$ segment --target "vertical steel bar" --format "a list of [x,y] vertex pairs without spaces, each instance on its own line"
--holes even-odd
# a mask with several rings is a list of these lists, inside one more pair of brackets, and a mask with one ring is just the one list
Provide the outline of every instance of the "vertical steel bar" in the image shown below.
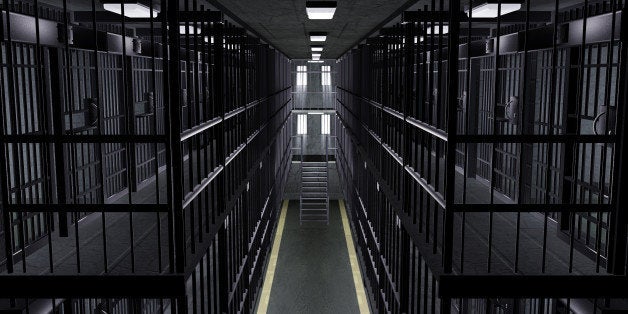
[[[0,204],[2,204],[2,215],[3,221],[5,254],[7,273],[14,273],[12,228],[11,215],[5,205],[9,204],[10,199],[8,174],[7,170],[7,160],[6,143],[3,139],[0,143],[0,156],[4,159],[0,163],[0,175],[2,176],[0,180]],[[7,36],[4,42],[5,46],[7,62],[7,74],[9,95],[9,99],[14,99],[14,85],[12,43],[11,30],[10,7],[9,0],[4,0],[3,3],[6,9],[6,28]],[[6,121],[4,108],[0,113],[0,118],[2,122]],[[5,136],[8,130],[3,126],[1,134]]]
[[[499,72],[500,68],[500,37],[502,0],[497,0],[497,17],[496,21],[494,49],[493,90],[492,108],[493,112],[492,134],[496,134],[499,129],[495,112],[497,107],[501,89]],[[496,168],[495,164],[496,164],[497,155],[495,146],[498,145],[493,143],[491,146],[491,158],[490,165],[491,169],[490,180],[490,204],[494,204],[495,182]],[[489,213],[489,231],[488,246],[487,273],[491,272],[492,249],[493,241],[493,226],[494,214],[491,210]]]
[[[628,178],[628,167],[622,162],[628,160],[628,145],[624,145],[628,140],[628,126],[625,122],[628,118],[626,107],[625,109],[628,98],[628,80],[626,76],[628,69],[628,31],[628,19],[622,18],[621,23],[620,40],[622,44],[619,57],[620,62],[617,73],[619,74],[617,109],[617,135],[615,143],[615,151],[613,173],[614,182],[613,183],[612,198],[614,207],[608,219],[609,223],[608,266],[608,272],[617,275],[626,275],[626,235],[628,232],[626,224],[627,217],[625,211],[625,205],[628,201],[626,193],[622,193],[623,180],[620,178]],[[628,15],[625,2],[621,11],[623,17]]]
[[[96,14],[96,7],[95,0],[91,0],[92,18],[92,28],[94,39],[93,59],[95,72],[94,74],[95,84],[95,93],[96,103],[98,108],[97,113],[99,127],[98,128],[98,134],[102,134],[105,127],[102,117],[102,110],[100,92],[100,86],[99,77],[100,73],[99,62],[97,21]],[[106,211],[101,211],[101,220],[103,251],[103,269],[106,274],[108,270],[107,241],[106,220]],[[102,200],[104,204],[106,198],[104,174],[104,169],[103,164],[105,161],[105,157],[102,153],[102,143],[97,143],[100,154],[99,170],[97,171],[98,179],[101,185]]]
[[[522,71],[523,76],[521,82],[521,105],[519,106],[517,115],[519,120],[519,134],[525,134],[527,120],[523,114],[523,110],[521,109],[526,107],[527,96],[528,74],[527,68],[528,62],[528,35],[530,27],[530,5],[531,0],[526,0],[525,15],[524,38],[524,48],[522,58],[522,62],[523,66]],[[524,161],[523,154],[523,143],[519,143],[519,160],[517,174],[518,178],[517,187],[517,193],[516,199],[519,204],[524,203],[523,196],[524,185],[523,178]],[[518,274],[520,243],[521,211],[517,210],[516,228],[515,253],[514,268],[514,272]],[[548,162],[548,177],[549,175],[550,167]]]
[[[449,6],[449,25],[448,48],[448,61],[447,74],[448,88],[447,125],[448,139],[447,144],[446,167],[445,200],[446,206],[444,216],[443,269],[444,273],[452,273],[453,269],[453,252],[454,218],[453,205],[455,201],[455,185],[456,175],[455,164],[458,127],[457,126],[457,96],[459,84],[458,79],[458,63],[459,53],[458,46],[459,42],[461,9],[459,1],[450,1]],[[441,302],[444,313],[451,312],[451,299],[444,298]]]
[[[164,56],[168,55],[168,79],[164,79],[164,84],[169,83],[168,94],[168,105],[167,109],[169,121],[168,126],[169,142],[171,163],[169,171],[171,186],[171,213],[174,225],[172,227],[174,234],[173,240],[174,250],[170,254],[174,254],[174,261],[173,270],[178,273],[184,273],[185,269],[185,250],[184,221],[182,204],[183,198],[183,184],[181,175],[183,166],[181,146],[181,124],[180,87],[181,89],[180,53],[179,49],[169,49],[165,51]],[[168,0],[167,21],[167,39],[169,40],[164,42],[164,46],[179,47],[180,43],[179,34],[179,0]]]

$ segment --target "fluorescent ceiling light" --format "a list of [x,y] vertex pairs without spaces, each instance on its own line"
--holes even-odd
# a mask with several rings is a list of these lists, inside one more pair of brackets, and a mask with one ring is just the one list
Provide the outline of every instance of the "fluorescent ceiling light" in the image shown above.
[[310,35],[310,40],[313,41],[326,41],[327,33],[319,32],[312,32],[308,35]]
[[[472,18],[496,18],[498,15],[498,3],[484,2],[484,3],[477,5],[472,8],[471,14]],[[519,10],[521,7],[521,3],[501,3],[501,10],[500,14],[503,15]],[[465,11],[469,17],[469,10],[468,7]]]
[[[443,34],[447,34],[449,30],[448,25],[442,25],[442,32]],[[441,28],[441,26],[434,26],[434,30],[435,28],[434,34],[440,34]],[[431,35],[432,33],[432,27],[428,27],[426,30],[426,33]]]
[[312,52],[321,52],[323,51],[323,47],[321,46],[312,46],[311,48]]
[[320,57],[321,55],[321,53],[312,53],[312,56],[315,57]]
[[320,56],[312,56],[312,60],[320,60]]
[[322,63],[325,61],[319,60],[309,60],[306,62],[311,63]]
[[[124,16],[131,18],[151,18],[150,11],[151,13],[150,7],[143,4],[137,2],[127,3],[121,3],[123,0],[120,0],[121,2],[115,3],[103,3],[104,10],[112,12],[117,14],[122,15],[122,8],[124,8]],[[153,9],[153,17],[157,17],[159,10]]]
[[306,12],[309,19],[332,19],[336,10],[336,5],[337,7],[336,1],[306,1]]
[[191,25],[188,25],[187,27],[184,25],[180,25],[179,30],[180,34],[184,35],[187,34],[193,35],[196,34],[200,34],[201,32],[201,30]]
[[307,114],[310,115],[322,115],[323,113],[324,112],[320,112],[308,111]]

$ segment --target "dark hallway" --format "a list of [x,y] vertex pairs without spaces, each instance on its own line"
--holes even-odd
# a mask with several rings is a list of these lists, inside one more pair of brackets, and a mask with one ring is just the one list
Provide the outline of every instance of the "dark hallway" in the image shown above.
[[71,314],[181,313],[202,314],[291,313],[596,314],[628,313],[628,165],[628,29],[625,0],[67,0],[0,0],[0,313]]

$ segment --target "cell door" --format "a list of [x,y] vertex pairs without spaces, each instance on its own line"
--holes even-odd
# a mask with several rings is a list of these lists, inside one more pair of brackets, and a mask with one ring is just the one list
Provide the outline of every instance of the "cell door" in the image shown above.
[[[7,42],[1,42],[0,47],[0,108],[5,116],[1,124],[0,135],[44,135],[49,124],[46,118],[46,102],[43,88],[39,75],[43,75],[44,54],[37,50],[36,45],[32,44],[12,42],[10,47]],[[10,204],[14,205],[43,204],[51,202],[50,168],[48,167],[50,146],[44,142],[16,143],[3,143],[5,155],[0,158],[6,165],[7,186],[3,186],[8,197],[5,205]],[[47,230],[54,227],[50,222],[50,216],[40,212],[15,212],[3,207],[5,214],[1,216],[0,231],[0,265],[6,260],[5,243],[4,238],[7,232],[12,233],[12,252],[26,252],[47,234]],[[4,230],[5,219],[9,221],[10,230]]]

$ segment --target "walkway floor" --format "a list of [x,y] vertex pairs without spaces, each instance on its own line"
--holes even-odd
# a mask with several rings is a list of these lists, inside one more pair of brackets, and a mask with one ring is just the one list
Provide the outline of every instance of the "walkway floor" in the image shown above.
[[342,223],[340,210],[337,201],[332,201],[330,205],[330,221],[328,226],[323,223],[309,223],[299,224],[299,214],[298,201],[293,201],[289,203],[274,276],[267,313],[359,313],[359,307]]

